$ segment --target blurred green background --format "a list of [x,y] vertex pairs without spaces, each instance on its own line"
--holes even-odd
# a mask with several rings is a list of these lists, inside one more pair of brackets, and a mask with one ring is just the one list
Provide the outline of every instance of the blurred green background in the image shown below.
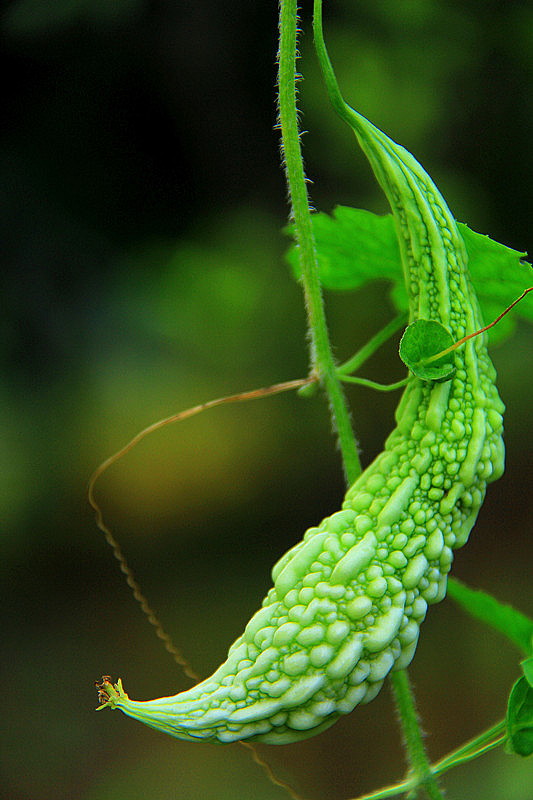
[[[10,800],[273,799],[285,796],[269,783],[242,748],[179,743],[112,712],[95,714],[94,681],[104,674],[120,677],[136,700],[174,693],[189,686],[137,609],[85,501],[85,488],[92,469],[147,423],[212,397],[306,375],[306,326],[301,296],[283,261],[287,210],[275,115],[276,2],[148,0],[14,0],[2,13],[2,61],[6,81],[0,161],[3,181],[1,354],[2,578],[4,620],[2,790]],[[201,675],[215,669],[270,585],[270,566],[308,527],[339,506],[343,493],[342,473],[324,401],[287,396],[219,409],[154,435],[105,477],[98,490],[105,512],[147,594],[171,634]],[[451,0],[339,0],[325,3],[326,33],[344,92],[359,109],[414,153],[432,174],[458,218],[512,247],[533,252],[531,227],[533,168],[533,11],[530,2]],[[530,401],[533,331],[521,324],[515,338],[493,351],[507,413],[508,471],[490,490],[470,543],[456,558],[454,574],[533,614],[530,586],[532,497]],[[470,622],[448,601],[430,611],[412,670],[433,758],[502,717],[507,692],[518,673],[518,654],[500,638]],[[404,767],[390,694],[385,689],[376,700],[338,722],[330,731],[299,745],[262,748],[277,770],[311,800],[349,798],[399,778]],[[385,212],[386,205],[352,136],[332,115],[313,59],[306,1],[300,65],[305,157],[314,207],[329,211],[337,202]],[[446,777],[450,798],[532,800],[533,763],[495,753]],[[378,283],[354,295],[327,296],[331,332],[339,360],[348,357],[391,317],[386,285]],[[380,450],[398,399],[350,387],[349,395],[365,464]],[[403,375],[393,342],[369,362],[364,376],[392,382]]]

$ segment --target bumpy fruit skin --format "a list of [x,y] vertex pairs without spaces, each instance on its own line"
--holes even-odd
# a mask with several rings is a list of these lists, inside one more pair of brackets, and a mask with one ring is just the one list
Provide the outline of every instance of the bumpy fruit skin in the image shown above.
[[[180,739],[226,743],[247,738],[271,744],[287,744],[319,733],[356,706],[374,699],[390,670],[404,668],[411,662],[428,605],[443,599],[454,550],[466,543],[484,498],[487,483],[501,476],[504,468],[502,405],[495,386],[495,374],[482,335],[469,341],[456,355],[457,370],[451,382],[428,383],[411,376],[396,413],[396,425],[382,452],[348,491],[341,510],[306,532],[302,540],[279,560],[272,572],[274,585],[243,633],[231,647],[227,659],[211,677],[178,695],[145,702],[130,701],[120,683],[101,686],[108,705]],[[477,302],[466,271],[466,252],[454,220],[438,190],[414,158],[354,111],[358,139],[390,201],[395,217],[410,304],[410,319],[437,319],[458,339],[482,326]]]

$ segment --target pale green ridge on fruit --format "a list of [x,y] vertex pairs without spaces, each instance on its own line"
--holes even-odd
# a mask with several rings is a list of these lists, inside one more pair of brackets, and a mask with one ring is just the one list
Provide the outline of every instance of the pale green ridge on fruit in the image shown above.
[[[230,648],[227,659],[210,678],[175,696],[144,702],[130,701],[120,683],[101,687],[108,706],[181,739],[226,743],[246,739],[283,744],[304,739],[328,728],[339,716],[374,698],[391,670],[405,668],[412,660],[428,605],[443,599],[454,550],[465,543],[484,499],[486,484],[503,474],[502,405],[495,386],[495,373],[482,335],[470,340],[455,354],[456,372],[452,380],[442,383],[424,382],[412,375],[396,411],[397,426],[387,439],[384,450],[348,490],[341,510],[307,531],[301,541],[279,560],[272,572],[274,585],[241,636]],[[440,321],[456,340],[482,326],[478,305],[468,277],[466,251],[455,222],[440,193],[415,158],[360,115],[352,111],[356,134],[390,203],[394,215],[409,298],[411,321],[421,318]]]

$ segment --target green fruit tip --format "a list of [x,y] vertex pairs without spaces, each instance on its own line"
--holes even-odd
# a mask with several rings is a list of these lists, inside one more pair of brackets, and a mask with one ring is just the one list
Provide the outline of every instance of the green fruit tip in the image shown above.
[[115,684],[112,683],[110,676],[103,676],[101,681],[96,681],[95,684],[98,694],[99,705],[96,710],[99,711],[107,707],[116,708],[120,701],[129,699],[123,688],[120,677]]

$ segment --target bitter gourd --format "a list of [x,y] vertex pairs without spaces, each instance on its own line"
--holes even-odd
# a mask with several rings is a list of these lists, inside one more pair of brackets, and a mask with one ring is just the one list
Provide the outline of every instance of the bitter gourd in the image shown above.
[[[482,504],[487,483],[501,476],[504,466],[502,431],[503,406],[496,389],[494,371],[483,336],[477,336],[455,353],[456,373],[446,382],[425,382],[411,374],[396,413],[396,425],[381,453],[347,492],[342,509],[306,532],[301,542],[286,553],[272,570],[274,585],[242,634],[230,649],[226,660],[211,677],[179,695],[143,702],[129,700],[120,681],[113,686],[106,678],[100,688],[105,704],[147,724],[181,739],[224,743],[251,739],[272,744],[293,742],[316,734],[332,725],[338,717],[375,698],[390,670],[405,668],[412,659],[428,605],[443,599],[454,550],[465,544]],[[351,123],[392,208],[400,247],[412,320],[436,320],[446,327],[456,340],[481,327],[478,304],[467,273],[467,253],[453,217],[434,183],[412,155],[354,111]]]

